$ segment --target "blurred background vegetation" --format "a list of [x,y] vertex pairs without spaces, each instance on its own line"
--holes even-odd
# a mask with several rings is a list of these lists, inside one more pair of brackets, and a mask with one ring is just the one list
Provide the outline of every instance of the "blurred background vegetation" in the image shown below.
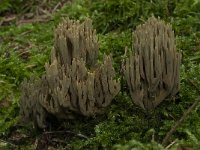
[[[0,3],[0,149],[16,149],[20,146],[21,149],[30,149],[40,148],[45,145],[55,149],[113,149],[122,150],[137,149],[141,150],[152,149],[164,149],[165,147],[160,144],[167,133],[183,114],[193,103],[195,99],[200,93],[200,0],[96,0],[76,0],[72,1],[66,0],[1,0]],[[58,130],[72,131],[65,134],[57,134],[56,133],[46,135],[44,131],[39,131],[33,128],[32,124],[25,125],[20,122],[19,113],[20,84],[26,78],[33,76],[41,76],[44,72],[44,65],[49,59],[49,55],[53,45],[53,40],[54,30],[58,24],[64,18],[68,17],[72,19],[76,19],[83,20],[88,17],[92,19],[94,27],[97,31],[100,48],[99,57],[100,61],[103,53],[112,53],[113,57],[113,63],[118,73],[121,80],[120,69],[125,47],[131,48],[132,38],[132,31],[135,30],[136,26],[145,22],[152,15],[159,17],[167,23],[171,24],[176,36],[177,50],[182,53],[181,78],[181,89],[174,101],[167,101],[161,104],[154,112],[146,113],[132,103],[126,85],[122,82],[122,90],[114,100],[112,106],[104,115],[91,118],[81,118],[67,122],[62,122],[59,127],[53,127],[46,131]],[[191,113],[187,119],[181,124],[170,139],[171,144],[166,148],[171,149],[190,147],[197,150],[200,149],[200,109],[199,104]],[[86,139],[80,138],[79,134],[89,137]]]

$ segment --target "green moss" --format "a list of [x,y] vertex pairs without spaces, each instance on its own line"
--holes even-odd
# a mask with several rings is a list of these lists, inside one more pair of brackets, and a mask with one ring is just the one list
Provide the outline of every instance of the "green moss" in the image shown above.
[[[13,25],[2,27],[0,29],[1,42],[0,49],[0,137],[5,138],[18,123],[18,115],[19,107],[18,103],[20,94],[20,85],[24,78],[28,78],[31,76],[41,76],[44,72],[44,65],[49,59],[49,55],[50,51],[53,46],[53,34],[55,27],[61,21],[63,17],[68,17],[81,20],[87,17],[92,18],[94,26],[97,29],[100,47],[100,51],[99,60],[101,60],[103,53],[107,54],[112,53],[114,66],[117,71],[122,82],[122,89],[120,93],[114,100],[111,107],[104,115],[91,118],[81,118],[63,123],[64,129],[76,132],[88,136],[88,139],[81,139],[80,137],[70,136],[66,144],[69,149],[160,149],[164,149],[160,144],[166,134],[185,111],[194,102],[195,98],[199,95],[199,91],[191,84],[190,79],[200,88],[200,47],[199,8],[200,2],[193,0],[180,1],[176,0],[166,0],[162,1],[156,0],[151,1],[143,0],[124,0],[96,1],[86,0],[84,1],[80,0],[68,5],[64,6],[62,10],[53,15],[51,20],[46,23],[39,23],[27,24],[19,26]],[[145,112],[133,104],[129,95],[129,91],[120,74],[121,65],[126,45],[131,51],[132,33],[136,26],[144,22],[152,14],[159,16],[166,21],[171,23],[177,37],[177,48],[183,55],[181,70],[181,89],[174,101],[166,101],[159,106],[154,112]],[[195,149],[199,149],[200,133],[200,113],[199,106],[192,112],[185,122],[181,125],[173,135],[171,140],[179,139],[172,149],[176,148],[180,144],[191,146]],[[7,108],[2,108],[1,104],[6,98],[11,102]],[[23,50],[28,51],[29,55],[27,59],[22,58],[20,54]],[[34,133],[33,139],[38,134]]]

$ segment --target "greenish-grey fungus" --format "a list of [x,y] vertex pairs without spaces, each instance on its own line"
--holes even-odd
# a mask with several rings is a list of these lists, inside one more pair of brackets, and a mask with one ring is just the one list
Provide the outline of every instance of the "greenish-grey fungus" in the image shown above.
[[51,58],[50,63],[45,63],[46,74],[40,79],[31,78],[29,81],[25,80],[22,85],[22,94],[20,104],[22,118],[26,121],[34,121],[36,126],[40,128],[46,128],[46,117],[50,114],[62,119],[72,119],[75,113],[85,116],[91,116],[102,113],[110,105],[112,100],[118,93],[120,89],[120,82],[114,79],[115,77],[115,71],[112,65],[112,61],[111,56],[105,56],[101,65],[97,63],[98,52],[99,48],[96,36],[96,31],[92,29],[92,22],[88,19],[81,23],[78,21],[67,19],[56,28],[55,35],[55,43],[51,53]]
[[127,82],[131,97],[133,102],[137,105],[146,110],[153,110],[157,106],[164,100],[173,96],[179,91],[180,83],[179,77],[180,75],[180,70],[181,54],[176,51],[175,36],[170,25],[166,25],[163,21],[154,17],[150,17],[145,24],[137,26],[136,30],[133,33],[133,46],[134,52],[130,52],[130,54],[124,62],[123,72],[124,72],[125,79]]

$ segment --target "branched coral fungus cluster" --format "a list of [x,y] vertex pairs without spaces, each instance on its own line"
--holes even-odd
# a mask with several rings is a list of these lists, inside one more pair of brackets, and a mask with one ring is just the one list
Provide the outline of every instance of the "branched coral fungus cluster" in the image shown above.
[[144,109],[148,110],[152,110],[164,100],[168,97],[175,96],[179,89],[179,75],[181,55],[175,51],[176,49],[174,33],[169,25],[165,25],[163,21],[159,20],[152,16],[145,24],[138,26],[133,34],[133,40],[134,38],[133,46],[134,52],[131,52],[129,57],[125,59],[124,71],[124,75],[127,82],[132,99],[134,103]]
[[[95,30],[92,29],[92,25],[90,20],[87,20],[82,23],[68,19],[58,26],[55,33],[55,44],[51,54],[51,61],[45,65],[46,73],[42,78],[31,78],[29,81],[25,80],[22,85],[21,108],[21,115],[26,121],[33,120],[38,127],[45,128],[46,124],[46,119],[49,114],[59,118],[67,119],[72,118],[74,114],[79,114],[85,116],[92,116],[103,112],[110,105],[112,100],[118,93],[120,89],[120,84],[118,80],[115,80],[115,72],[112,64],[112,60],[110,56],[104,56],[102,64],[98,64],[97,61],[99,47],[97,42]],[[139,26],[133,34],[134,40],[133,48],[135,52],[130,52],[130,55],[125,60],[123,68],[123,74],[127,82],[132,100],[135,104],[146,110],[152,110],[164,100],[168,97],[174,96],[179,91],[179,72],[181,56],[180,54],[176,52],[174,33],[169,25],[165,25],[164,22],[152,17],[143,25]]]
[[98,51],[99,50],[95,32],[92,28],[91,20],[87,20],[82,23],[68,19],[63,23],[59,25],[55,33],[55,45],[51,55],[51,61],[45,65],[46,73],[41,79],[35,79],[33,78],[29,81],[25,80],[22,86],[21,107],[21,114],[25,120],[34,120],[36,125],[41,128],[45,128],[47,115],[51,114],[59,118],[63,118],[67,119],[73,117],[74,113],[83,115],[84,116],[91,116],[103,112],[105,108],[109,106],[113,98],[116,96],[120,89],[120,82],[114,79],[115,73],[110,56],[104,56],[103,63],[99,64],[97,63]]

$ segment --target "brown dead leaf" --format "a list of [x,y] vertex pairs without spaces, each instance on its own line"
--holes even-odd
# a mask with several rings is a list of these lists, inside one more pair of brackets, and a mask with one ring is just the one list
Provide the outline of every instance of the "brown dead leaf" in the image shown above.
[[192,148],[190,147],[185,146],[181,145],[180,144],[177,148],[177,150],[192,150]]
[[51,146],[50,147],[49,145],[48,150],[55,150],[57,149]]
[[0,26],[7,25],[14,21],[16,21],[17,18],[16,15],[10,15],[3,17],[0,21]]
[[48,22],[50,20],[50,16],[46,15],[41,15],[43,16],[38,16],[32,19],[24,19],[18,20],[16,24],[19,26],[25,24],[30,23],[43,22]]
[[4,98],[0,100],[0,108],[5,108],[9,107],[12,103],[11,102],[8,98]]

